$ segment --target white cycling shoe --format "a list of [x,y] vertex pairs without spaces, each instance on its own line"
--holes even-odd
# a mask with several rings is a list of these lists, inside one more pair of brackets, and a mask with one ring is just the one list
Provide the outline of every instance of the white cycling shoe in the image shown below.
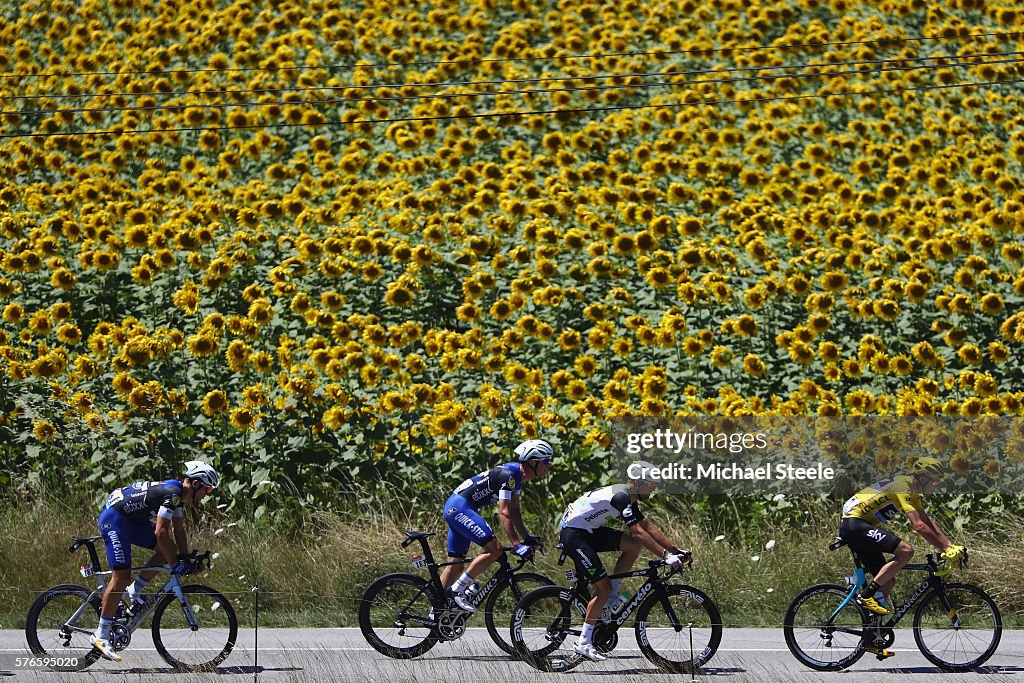
[[105,658],[111,661],[117,662],[121,662],[122,658],[115,650],[109,640],[98,638],[95,634],[90,638],[90,642],[97,651]]
[[592,643],[588,643],[582,644],[577,642],[574,646],[573,649],[576,653],[591,661],[597,662],[606,660],[608,657],[596,649]]

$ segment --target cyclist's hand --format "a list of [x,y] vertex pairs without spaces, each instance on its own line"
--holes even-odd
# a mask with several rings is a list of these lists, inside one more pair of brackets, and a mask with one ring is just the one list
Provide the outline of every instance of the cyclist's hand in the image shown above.
[[667,565],[674,568],[680,568],[684,563],[684,557],[679,554],[667,554],[663,558]]
[[534,550],[533,546],[528,545],[524,543],[520,543],[513,548],[512,552],[518,557],[523,559],[527,559],[533,554]]
[[179,560],[172,565],[171,570],[171,574],[180,576],[190,574],[191,572],[193,564],[186,560]]
[[949,546],[939,555],[946,563],[947,567],[935,572],[940,578],[953,570],[962,566],[967,555],[967,549],[963,546]]
[[536,547],[542,549],[544,548],[543,538],[539,536],[527,535],[522,544]]

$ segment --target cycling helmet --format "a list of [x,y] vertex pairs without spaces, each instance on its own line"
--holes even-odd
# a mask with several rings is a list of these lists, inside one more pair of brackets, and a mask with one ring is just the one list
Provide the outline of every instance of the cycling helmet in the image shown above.
[[931,457],[920,457],[913,463],[912,470],[914,474],[924,475],[936,480],[940,479],[943,475],[945,469],[940,461]]
[[523,442],[517,446],[514,452],[519,462],[528,462],[534,460],[547,460],[550,462],[554,455],[553,447],[546,441],[539,439],[531,439]]
[[211,488],[217,488],[219,481],[219,476],[214,468],[202,461],[195,460],[185,463],[185,476],[190,479],[197,479],[203,484]]
[[657,473],[657,467],[651,463],[646,461],[635,461],[628,466],[626,472],[629,479],[633,481],[641,481],[646,483],[652,487],[657,487],[660,482],[660,478]]

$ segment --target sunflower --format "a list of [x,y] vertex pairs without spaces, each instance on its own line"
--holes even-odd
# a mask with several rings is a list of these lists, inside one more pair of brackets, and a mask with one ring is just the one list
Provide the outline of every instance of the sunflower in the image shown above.
[[42,443],[48,443],[52,441],[56,435],[56,428],[51,422],[44,420],[35,420],[33,423],[33,434],[36,440]]
[[222,390],[211,390],[205,396],[202,403],[202,410],[205,415],[211,417],[228,412],[229,408],[226,392]]
[[743,370],[745,373],[754,377],[762,377],[766,370],[765,364],[756,354],[746,354],[743,359]]

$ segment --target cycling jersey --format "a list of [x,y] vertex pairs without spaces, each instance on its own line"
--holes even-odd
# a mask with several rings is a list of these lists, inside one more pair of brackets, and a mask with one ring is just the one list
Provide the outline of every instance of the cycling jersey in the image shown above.
[[105,508],[115,510],[132,521],[148,521],[154,524],[157,517],[162,517],[167,519],[184,517],[184,511],[182,506],[183,484],[175,480],[148,482],[136,482],[128,486],[114,491],[107,497]]
[[466,499],[472,509],[476,510],[483,506],[493,504],[499,500],[509,500],[514,496],[520,495],[523,483],[523,472],[521,464],[517,462],[510,462],[478,474],[464,481],[455,489],[454,494]]
[[860,491],[847,500],[843,507],[842,518],[858,518],[875,525],[888,523],[899,511],[906,512],[923,510],[920,494],[911,493],[912,478],[908,476],[899,476],[894,478],[884,479]]
[[626,484],[616,484],[588,492],[574,501],[566,510],[561,521],[562,528],[573,528],[592,532],[614,519],[621,517],[629,528],[644,519],[637,503],[631,502],[629,488]]

